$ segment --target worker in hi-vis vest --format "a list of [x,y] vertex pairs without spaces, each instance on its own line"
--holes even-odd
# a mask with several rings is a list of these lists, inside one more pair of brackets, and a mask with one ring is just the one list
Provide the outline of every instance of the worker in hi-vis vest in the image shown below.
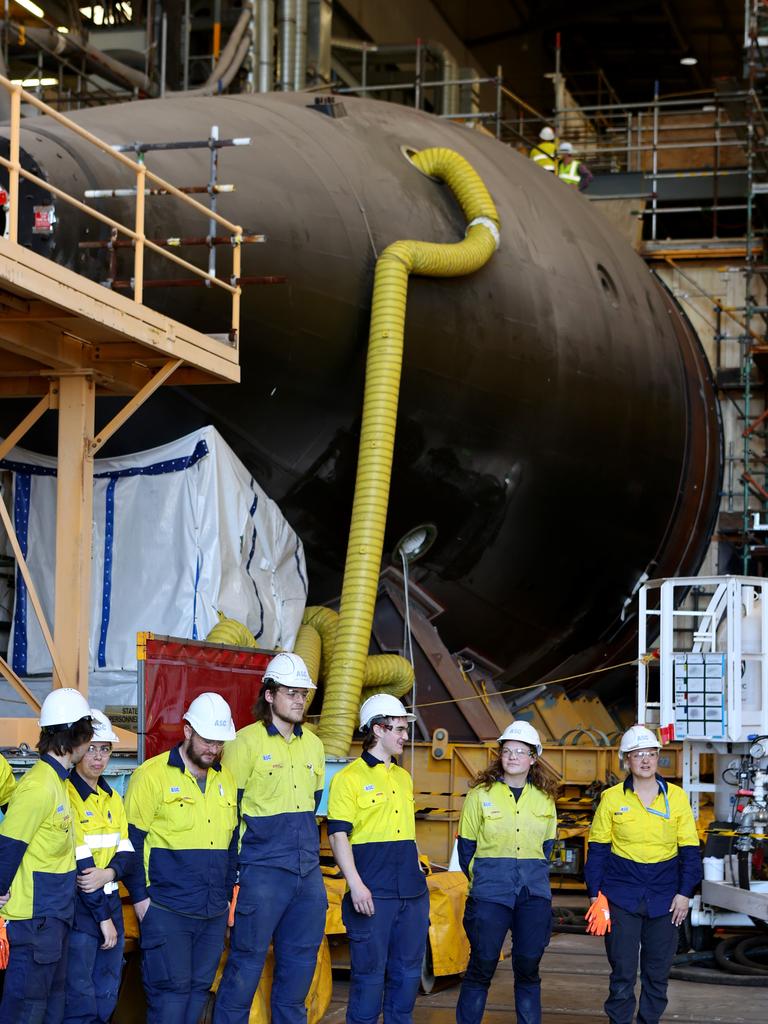
[[253,710],[255,722],[238,731],[236,739],[225,748],[223,761],[236,779],[240,809],[239,889],[228,958],[216,998],[213,1024],[247,1024],[269,946],[273,942],[275,962],[271,993],[271,1024],[306,1024],[305,1002],[316,967],[318,950],[324,935],[327,901],[319,861],[319,831],[315,816],[324,785],[325,762],[323,744],[315,734],[302,728],[308,692],[315,687],[301,657],[286,651],[273,657],[265,669],[261,693]]
[[103,778],[111,756],[113,743],[119,742],[110,721],[102,711],[91,708],[94,735],[84,755],[70,773],[68,787],[74,822],[78,890],[73,928],[71,932],[67,973],[64,1024],[106,1024],[111,1018],[117,1002],[123,960],[124,934],[122,906],[118,889],[118,881],[127,877],[134,868],[134,851],[128,836],[128,825],[122,798]]
[[11,797],[16,787],[16,782],[10,765],[4,756],[0,755],[0,810],[5,814]]
[[225,741],[235,738],[235,731],[229,706],[218,693],[204,693],[193,700],[183,718],[184,740],[169,751],[151,758],[136,769],[129,784],[125,803],[131,841],[142,869],[133,873],[126,881],[140,925],[143,981],[148,1003],[147,1024],[190,1024],[200,1019],[223,950],[229,905],[235,883],[237,848],[237,793],[233,777],[220,761]]
[[576,186],[580,192],[585,191],[593,180],[594,176],[585,164],[575,159],[573,146],[570,142],[562,141],[559,145],[558,150],[557,173],[559,179],[567,184]]
[[342,901],[342,915],[350,945],[351,975],[346,1021],[350,1024],[375,1024],[382,1010],[387,1024],[410,1024],[418,990],[429,925],[429,896],[415,841],[415,822],[412,777],[393,760],[401,755],[408,736],[409,724],[416,719],[395,696],[378,693],[365,701],[360,710],[360,728],[364,735],[362,756],[345,767],[330,781],[328,831],[332,850],[349,888]]
[[68,948],[75,907],[76,881],[74,833],[67,782],[70,769],[84,755],[93,733],[90,707],[80,691],[60,687],[47,696],[40,711],[39,761],[24,775],[13,794],[0,828],[0,911],[5,922],[10,951],[0,1011],[1,1024],[46,1024],[63,1019]]
[[539,141],[532,146],[529,152],[529,158],[541,168],[554,173],[556,169],[557,155],[557,141],[553,129],[548,126],[544,126],[539,133]]

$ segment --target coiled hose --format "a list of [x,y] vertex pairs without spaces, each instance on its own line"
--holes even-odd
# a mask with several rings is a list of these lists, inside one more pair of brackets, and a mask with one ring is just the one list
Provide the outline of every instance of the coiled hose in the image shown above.
[[439,244],[417,241],[396,241],[381,253],[376,263],[357,473],[337,632],[327,678],[318,732],[329,755],[345,756],[349,749],[362,696],[384,542],[401,374],[409,275],[450,277],[474,273],[489,261],[499,244],[499,218],[494,202],[480,177],[464,158],[450,149],[432,148],[413,155],[412,161],[421,172],[448,183],[468,221],[464,240],[453,244]]

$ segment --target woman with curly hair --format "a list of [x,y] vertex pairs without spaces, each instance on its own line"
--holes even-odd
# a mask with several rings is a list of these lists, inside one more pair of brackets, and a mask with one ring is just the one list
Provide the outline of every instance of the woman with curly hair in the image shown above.
[[499,738],[500,750],[492,765],[473,780],[462,810],[459,828],[458,849],[461,868],[471,882],[463,923],[471,948],[469,964],[463,980],[457,1006],[457,1024],[481,1024],[487,995],[507,933],[511,932],[515,1003],[518,1024],[541,1024],[539,964],[551,936],[551,893],[549,881],[549,861],[556,834],[556,778],[538,760],[543,749],[537,731],[526,721],[513,722]]

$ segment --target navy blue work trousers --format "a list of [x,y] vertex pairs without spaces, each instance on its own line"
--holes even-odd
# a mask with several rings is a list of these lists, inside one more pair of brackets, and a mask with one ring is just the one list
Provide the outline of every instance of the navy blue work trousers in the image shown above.
[[64,1011],[68,947],[71,929],[69,924],[57,918],[36,917],[27,920],[7,922],[7,931],[10,947],[10,955],[0,1007],[0,1024],[61,1024]]
[[609,996],[604,1005],[605,1013],[612,1024],[632,1024],[637,1003],[635,993],[639,958],[640,963],[641,989],[636,1024],[658,1024],[667,1005],[667,990],[669,971],[678,946],[678,929],[672,922],[670,913],[655,917],[648,917],[644,903],[634,914],[610,902],[611,931],[605,935],[606,952],[611,966]]
[[73,929],[70,938],[66,985],[66,1000],[63,1024],[105,1024],[110,1021],[117,1002],[123,962],[124,938],[124,928],[122,912],[114,915],[113,919],[118,935],[117,943],[112,949],[104,950],[100,948],[103,942],[103,936]]
[[411,1024],[413,1009],[418,991],[429,926],[429,894],[425,891],[422,895],[411,898],[374,898],[374,915],[370,917],[356,912],[348,892],[342,901],[342,918],[348,935],[351,961],[351,976],[346,1018],[347,1024],[375,1024],[383,1008],[384,1024]]
[[192,1024],[200,1018],[222,954],[228,913],[212,918],[194,918],[175,913],[151,903],[140,925],[140,944],[142,952],[142,975],[147,1001],[147,1024]]
[[517,895],[514,908],[468,897],[464,917],[464,926],[471,948],[469,963],[462,982],[456,1012],[457,1024],[481,1024],[491,981],[495,973],[506,934],[511,931],[515,1005],[518,1024],[541,1024],[541,1002],[539,964],[550,939],[552,926],[551,901],[543,897],[531,896],[525,888]]
[[233,927],[231,931],[229,955],[217,994],[214,1013],[214,1024],[247,1024],[271,941],[275,962],[271,996],[271,1024],[306,1024],[306,999],[316,967],[318,950],[323,939],[327,906],[325,890],[319,866],[303,877],[284,869],[246,864],[240,867],[240,888]]

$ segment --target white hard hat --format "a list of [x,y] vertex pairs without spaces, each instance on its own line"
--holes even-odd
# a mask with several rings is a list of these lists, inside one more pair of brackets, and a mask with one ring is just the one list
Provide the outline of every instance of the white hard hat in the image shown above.
[[540,131],[539,138],[545,141],[553,141],[555,137],[554,132],[552,128],[548,126],[544,126]]
[[630,727],[624,734],[620,742],[619,752],[622,757],[632,751],[648,748],[652,748],[661,749],[661,744],[654,732],[642,725],[637,724]]
[[295,653],[281,652],[271,659],[264,672],[264,681],[270,680],[280,686],[299,688],[310,690],[317,689],[310,676],[306,665],[301,657]]
[[519,720],[511,723],[504,731],[498,739],[498,742],[503,745],[507,741],[521,741],[535,748],[538,756],[542,755],[542,746],[539,734],[535,728],[529,723],[525,721]]
[[234,740],[236,733],[230,707],[226,700],[217,693],[213,692],[207,692],[200,695],[193,700],[183,717],[188,723],[203,739],[225,741]]
[[559,144],[558,149],[560,153],[565,153],[569,154],[573,153],[573,146],[570,142],[564,141]]
[[100,709],[91,708],[90,712],[92,720],[93,730],[93,740],[97,742],[108,743],[119,742],[119,738],[114,732],[109,718]]
[[362,705],[360,709],[360,730],[366,730],[373,719],[381,717],[390,717],[405,718],[409,721],[415,721],[417,716],[408,712],[399,699],[389,694],[382,693],[371,696]]
[[92,713],[87,701],[81,692],[73,688],[59,688],[52,691],[45,699],[41,708],[39,723],[41,728],[58,726],[69,727],[82,718],[90,718]]

